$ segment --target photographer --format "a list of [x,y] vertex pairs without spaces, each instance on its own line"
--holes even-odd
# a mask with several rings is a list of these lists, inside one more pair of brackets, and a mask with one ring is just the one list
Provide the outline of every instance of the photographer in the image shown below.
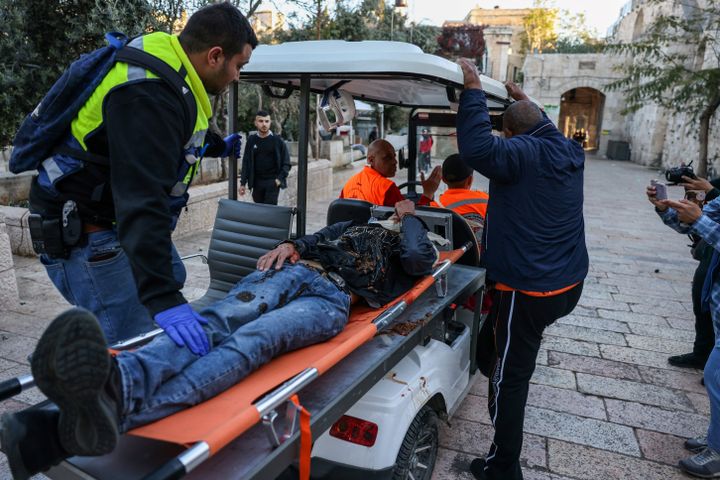
[[[715,338],[710,311],[702,311],[701,304],[701,295],[703,285],[712,256],[713,250],[703,239],[696,235],[691,235],[693,242],[691,251],[693,258],[700,261],[693,276],[692,287],[692,295],[693,311],[695,318],[695,338],[692,352],[684,354],[668,357],[668,363],[677,367],[703,369],[714,346]],[[702,206],[716,198],[720,195],[720,178],[710,181],[700,178],[692,178],[683,175],[681,185],[686,189],[686,198]]]
[[[717,333],[720,326],[720,283],[716,277],[720,263],[720,198],[716,198],[701,208],[695,200],[684,199],[679,201],[657,198],[657,190],[655,186],[648,186],[646,194],[664,223],[680,233],[697,235],[707,244],[706,248],[712,252],[706,275],[700,284],[701,277],[696,276],[695,280],[698,285],[702,284],[700,291],[700,310],[710,314]],[[705,367],[705,383],[710,401],[711,411],[710,425],[708,429],[707,438],[690,439],[685,444],[686,448],[700,452],[679,462],[680,468],[691,475],[708,478],[720,476],[720,379],[717,375],[720,364],[720,349],[712,348]],[[708,187],[703,180],[684,177],[685,183],[691,187],[702,186],[699,190],[705,191]]]

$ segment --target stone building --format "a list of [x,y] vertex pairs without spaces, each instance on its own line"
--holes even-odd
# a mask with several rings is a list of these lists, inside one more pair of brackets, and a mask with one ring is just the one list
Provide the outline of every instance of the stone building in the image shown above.
[[[698,157],[698,140],[689,114],[674,115],[657,105],[649,104],[632,114],[622,115],[625,103],[623,93],[608,90],[606,84],[622,76],[614,67],[633,60],[609,54],[544,54],[527,56],[523,67],[525,91],[545,105],[548,114],[568,137],[576,128],[584,128],[589,132],[588,149],[596,149],[600,155],[608,155],[608,146],[627,145],[632,162],[660,167],[674,166]],[[698,4],[693,0],[687,0],[681,4],[668,0],[660,4],[639,0],[632,0],[622,8],[618,19],[608,32],[608,42],[631,42],[641,40],[657,15],[672,12],[685,15],[692,6]],[[720,143],[712,133],[717,126],[717,118],[711,125],[711,138],[709,147],[710,173],[717,173],[720,168],[717,159]],[[695,64],[707,66],[713,61],[709,56],[694,59]],[[676,45],[677,49],[685,49],[691,56],[695,54],[696,45]]]
[[486,45],[486,51],[482,63],[482,70],[484,74],[501,81],[511,80],[516,81],[520,80],[523,65],[524,55],[520,53],[522,48],[523,18],[531,11],[527,9],[504,9],[497,7],[491,8],[476,7],[470,11],[462,22],[445,22],[445,25],[456,25],[462,23],[467,23],[485,26],[483,33]]
[[536,54],[527,56],[523,69],[524,77],[523,87],[526,93],[540,102],[544,107],[547,114],[567,137],[571,137],[576,130],[584,129],[587,133],[587,148],[605,154],[609,141],[627,141],[625,130],[625,118],[620,114],[625,104],[621,93],[608,91],[605,86],[611,81],[620,77],[605,54]]
[[273,9],[268,9],[264,10],[257,10],[249,20],[255,32],[259,35],[271,35],[275,32],[281,30],[285,24],[285,18],[284,14]]

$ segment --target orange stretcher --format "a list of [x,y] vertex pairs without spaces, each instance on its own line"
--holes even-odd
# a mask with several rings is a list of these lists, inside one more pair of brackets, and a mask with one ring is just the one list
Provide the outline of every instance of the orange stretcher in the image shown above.
[[[236,385],[207,401],[147,425],[132,430],[127,434],[191,447],[183,455],[182,459],[177,458],[168,463],[149,478],[174,478],[190,471],[192,467],[213,455],[257,423],[267,414],[288,401],[293,401],[302,417],[302,408],[293,396],[303,387],[327,371],[359,346],[371,339],[411,304],[434,283],[444,281],[443,276],[447,269],[465,253],[466,247],[441,254],[440,263],[433,273],[420,280],[403,295],[385,306],[375,309],[362,305],[353,308],[345,328],[336,336],[327,341],[281,355],[251,374]],[[309,479],[310,446],[309,429],[309,417],[305,414],[305,420],[300,422],[301,430],[307,432],[301,436],[300,479]]]
[[[297,393],[387,327],[430,287],[435,284],[441,298],[447,291],[447,272],[454,263],[461,258],[472,244],[466,244],[462,248],[448,252],[441,252],[440,261],[432,274],[419,280],[410,290],[392,302],[378,309],[371,308],[364,304],[353,307],[345,329],[330,340],[281,355],[251,374],[238,384],[205,402],[129,432],[130,436],[181,445],[188,448],[145,478],[149,480],[180,478],[194,469],[261,421],[269,428],[272,443],[277,446],[300,430],[300,474],[303,479],[309,478],[311,441],[309,414],[299,403]],[[4,382],[0,386],[0,401],[34,386],[34,381],[30,375]],[[283,435],[278,434],[274,422],[277,417],[276,408],[287,405],[299,415],[290,420],[290,430]],[[128,348],[148,339],[162,331],[157,330],[113,347]]]

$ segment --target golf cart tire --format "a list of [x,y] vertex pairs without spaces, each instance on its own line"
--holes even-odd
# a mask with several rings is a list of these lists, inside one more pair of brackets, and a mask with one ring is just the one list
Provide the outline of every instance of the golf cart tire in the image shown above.
[[[427,466],[426,473],[422,476],[414,475],[415,480],[430,480],[437,456],[439,446],[438,417],[436,412],[429,406],[425,405],[418,413],[409,426],[399,450],[392,478],[394,480],[405,480],[411,478],[408,473],[414,470],[417,460],[415,451],[420,441],[424,442],[421,446],[429,443],[431,447],[427,460],[423,460],[423,464]],[[426,434],[430,435],[426,442],[424,439]]]

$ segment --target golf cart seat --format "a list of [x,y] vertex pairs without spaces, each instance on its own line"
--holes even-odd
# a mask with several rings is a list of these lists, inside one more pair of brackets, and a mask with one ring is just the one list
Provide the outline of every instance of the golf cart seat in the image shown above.
[[293,207],[251,203],[227,199],[220,199],[207,257],[210,276],[210,284],[206,293],[192,304],[194,308],[198,309],[224,297],[229,290],[242,278],[255,270],[258,258],[273,248],[281,241],[290,238],[292,221],[297,209]]
[[373,204],[363,200],[339,198],[329,204],[326,220],[328,226],[343,221],[353,220],[357,223],[366,223],[369,221]]

